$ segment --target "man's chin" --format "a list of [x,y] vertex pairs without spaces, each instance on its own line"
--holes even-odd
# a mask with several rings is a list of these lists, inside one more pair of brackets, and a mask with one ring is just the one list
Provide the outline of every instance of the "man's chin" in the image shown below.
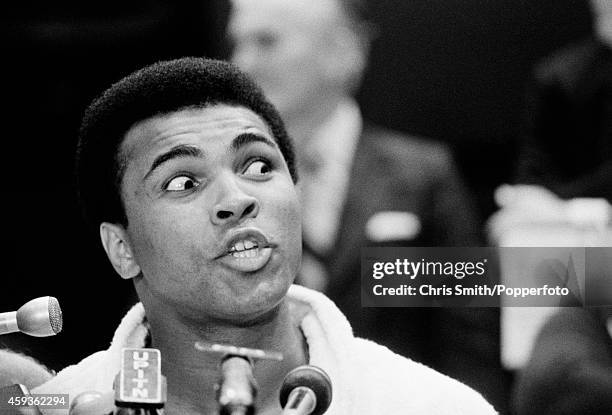
[[260,285],[252,292],[243,297],[238,301],[235,302],[236,306],[232,313],[234,320],[244,326],[254,325],[271,320],[278,314],[281,305],[286,297],[290,284],[282,284],[279,282],[271,285],[266,283]]
[[280,313],[282,301],[277,304],[271,308],[254,313],[252,312],[242,315],[242,318],[238,318],[238,316],[234,316],[234,323],[237,327],[246,328],[264,325],[269,323],[275,320]]

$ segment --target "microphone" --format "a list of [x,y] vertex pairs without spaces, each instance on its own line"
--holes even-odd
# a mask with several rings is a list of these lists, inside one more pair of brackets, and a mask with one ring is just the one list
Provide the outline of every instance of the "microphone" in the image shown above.
[[254,415],[254,403],[257,392],[257,385],[253,373],[253,364],[250,359],[242,356],[230,355],[223,359],[221,365],[221,380],[218,386],[217,393],[218,391],[217,399],[221,409],[220,415]]
[[166,400],[166,379],[161,373],[161,355],[159,349],[145,348],[124,348],[122,352],[121,369],[115,380],[115,415],[139,415],[162,414]]
[[257,394],[257,384],[253,374],[253,359],[282,360],[282,354],[278,352],[219,344],[212,344],[201,342],[195,342],[195,348],[200,351],[222,355],[220,368],[221,372],[220,380],[217,386],[217,398],[221,415],[253,415],[255,411],[255,398]]
[[330,378],[321,368],[310,365],[304,365],[296,368],[289,372],[284,378],[280,393],[280,402],[283,409],[282,415],[322,415],[328,408],[332,399],[332,387]]
[[45,337],[54,335],[59,333],[62,329],[63,322],[62,317],[62,311],[56,298],[47,296],[34,299],[21,306],[17,311],[0,313],[0,335],[16,332],[18,331],[34,337]]
[[104,394],[96,391],[85,391],[75,397],[72,401],[70,405],[69,415],[112,415],[115,409],[114,402],[114,393],[112,392]]

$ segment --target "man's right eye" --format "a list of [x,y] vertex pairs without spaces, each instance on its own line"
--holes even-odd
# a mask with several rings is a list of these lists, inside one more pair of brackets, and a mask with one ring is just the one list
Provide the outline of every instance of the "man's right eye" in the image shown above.
[[173,178],[164,186],[164,190],[174,192],[183,191],[192,189],[200,185],[201,183],[191,177],[183,175]]

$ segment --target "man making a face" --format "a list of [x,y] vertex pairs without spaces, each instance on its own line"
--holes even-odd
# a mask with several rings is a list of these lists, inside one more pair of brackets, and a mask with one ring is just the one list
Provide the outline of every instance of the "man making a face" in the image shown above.
[[334,305],[321,294],[292,285],[299,266],[301,254],[301,216],[295,185],[297,177],[291,145],[278,114],[249,79],[228,63],[190,58],[154,64],[117,82],[88,108],[81,129],[78,157],[79,193],[89,220],[99,228],[102,244],[115,270],[122,278],[133,279],[140,301],[123,319],[108,350],[99,352],[60,372],[55,378],[32,391],[36,393],[68,393],[72,397],[89,390],[108,392],[119,369],[122,347],[154,347],[161,351],[163,372],[168,384],[167,414],[217,414],[214,384],[218,381],[219,359],[194,349],[196,341],[278,351],[284,354],[282,362],[257,361],[253,372],[259,386],[257,414],[281,413],[278,392],[284,375],[292,369],[307,362],[325,369],[331,379],[335,394],[327,414],[403,412],[418,413],[489,414],[495,411],[476,392],[453,380],[368,341],[354,338],[349,325]]

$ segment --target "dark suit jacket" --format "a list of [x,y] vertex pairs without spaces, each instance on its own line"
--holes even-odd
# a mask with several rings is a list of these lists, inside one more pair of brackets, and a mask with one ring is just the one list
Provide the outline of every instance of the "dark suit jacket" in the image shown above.
[[[349,182],[348,192],[334,249],[324,260],[331,275],[328,293],[350,319],[360,308],[359,293],[360,247],[382,245],[368,240],[365,230],[366,223],[375,213],[385,211],[400,211],[415,214],[421,222],[421,231],[411,240],[391,240],[383,244],[393,246],[478,246],[479,240],[473,207],[449,153],[444,146],[366,124],[356,150]],[[351,287],[355,290],[347,293],[347,287]]]
[[[345,314],[354,328],[356,335],[374,340],[399,353],[424,363],[463,381],[483,393],[490,402],[499,408],[505,400],[505,387],[502,383],[499,347],[499,313],[497,309],[361,308],[360,273],[360,248],[371,246],[479,246],[480,239],[472,204],[449,152],[444,146],[366,124],[357,148],[353,164],[347,197],[335,246],[332,252],[323,259],[330,277],[327,293]],[[421,222],[422,230],[413,240],[391,240],[382,244],[368,240],[365,229],[366,223],[371,216],[380,211],[401,211],[416,214]]]
[[603,197],[612,202],[612,49],[595,39],[587,39],[562,50],[541,62],[535,70],[534,81],[530,87],[526,127],[519,165],[517,181],[523,183],[531,183],[543,185],[564,198],[581,197]]

